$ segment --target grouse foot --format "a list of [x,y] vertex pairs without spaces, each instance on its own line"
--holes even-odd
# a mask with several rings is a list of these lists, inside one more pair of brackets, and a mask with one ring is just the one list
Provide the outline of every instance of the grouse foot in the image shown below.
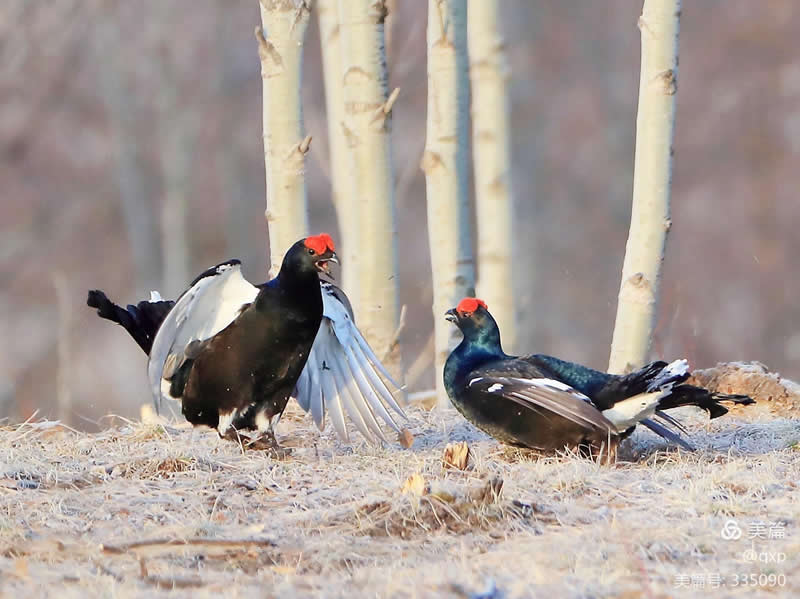
[[286,459],[292,452],[291,448],[281,446],[272,431],[265,431],[259,435],[251,437],[240,433],[231,427],[221,438],[228,440],[240,445],[244,450],[267,451],[274,459]]
[[281,446],[272,431],[266,431],[259,436],[254,436],[244,442],[243,445],[246,449],[267,451],[272,458],[279,459],[285,459],[290,456],[292,452],[291,448]]

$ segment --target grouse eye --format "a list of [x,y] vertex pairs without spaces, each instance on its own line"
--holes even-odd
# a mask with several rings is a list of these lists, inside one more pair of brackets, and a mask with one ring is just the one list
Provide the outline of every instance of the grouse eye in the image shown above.
[[308,248],[308,252],[310,255],[314,255],[316,253],[314,249],[310,248]]

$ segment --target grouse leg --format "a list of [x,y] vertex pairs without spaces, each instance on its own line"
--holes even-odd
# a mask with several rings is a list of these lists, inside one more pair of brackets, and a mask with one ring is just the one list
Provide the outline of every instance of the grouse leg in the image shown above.
[[234,442],[238,445],[242,444],[248,437],[241,436],[238,432],[234,427],[229,427],[225,433],[219,435],[221,439],[223,439]]
[[250,440],[244,443],[244,447],[247,449],[268,451],[270,455],[276,459],[286,459],[292,452],[291,448],[281,446],[277,440],[273,430],[270,428],[262,432],[259,436],[250,437]]
[[619,440],[614,438],[602,442],[592,441],[585,441],[580,443],[577,448],[578,452],[581,457],[588,458],[606,466],[613,465],[617,460],[619,444]]
[[250,449],[268,451],[270,455],[276,459],[284,459],[291,454],[291,449],[283,447],[278,443],[274,429],[280,419],[280,413],[268,417],[264,412],[260,412],[254,419],[256,426],[256,431],[245,446]]

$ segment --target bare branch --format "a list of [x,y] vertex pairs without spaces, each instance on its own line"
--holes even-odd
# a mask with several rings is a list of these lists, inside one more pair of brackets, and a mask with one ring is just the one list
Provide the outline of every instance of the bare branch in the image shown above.
[[102,544],[100,548],[104,553],[117,554],[123,554],[143,549],[158,548],[167,549],[175,547],[185,547],[242,548],[250,546],[276,548],[275,542],[267,539],[229,539],[207,538],[158,538],[152,539],[135,541],[116,545]]

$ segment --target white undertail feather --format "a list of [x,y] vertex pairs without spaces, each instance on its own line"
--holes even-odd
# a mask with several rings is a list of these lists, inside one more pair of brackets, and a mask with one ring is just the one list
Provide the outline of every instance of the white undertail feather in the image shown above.
[[689,365],[687,359],[678,359],[668,364],[662,372],[668,372],[674,375],[681,375],[689,373]]
[[151,303],[154,303],[159,302],[164,300],[158,291],[152,290],[150,293],[150,297],[148,301]]
[[621,433],[645,419],[651,418],[655,413],[658,407],[659,401],[669,393],[669,390],[661,391],[640,394],[618,402],[612,407],[606,410],[602,411],[603,416],[614,424],[617,429],[617,432]]
[[651,381],[648,387],[648,391],[655,391],[664,388],[664,385],[670,385],[676,379],[684,376],[690,371],[687,359],[679,359],[670,363],[662,369],[660,373]]

